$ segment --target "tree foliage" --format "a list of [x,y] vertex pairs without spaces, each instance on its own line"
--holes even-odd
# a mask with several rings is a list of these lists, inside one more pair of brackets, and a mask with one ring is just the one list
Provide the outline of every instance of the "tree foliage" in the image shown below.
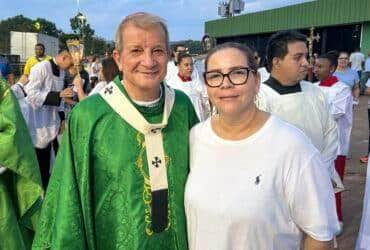
[[90,55],[102,55],[113,50],[115,44],[111,41],[107,41],[101,37],[94,36],[95,32],[91,27],[89,23],[85,22],[81,24],[80,20],[78,19],[78,15],[70,19],[70,23],[73,33],[65,33],[61,30],[52,22],[42,18],[31,19],[22,15],[18,15],[1,21],[0,22],[0,53],[9,54],[10,52],[10,31],[31,32],[40,33],[59,38],[59,44],[61,49],[66,49],[66,41],[69,39],[84,38],[85,48],[85,54]]

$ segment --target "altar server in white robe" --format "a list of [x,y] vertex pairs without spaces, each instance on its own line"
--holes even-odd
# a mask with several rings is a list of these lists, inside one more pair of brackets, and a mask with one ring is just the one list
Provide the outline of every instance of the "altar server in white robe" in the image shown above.
[[284,31],[274,34],[269,40],[266,51],[267,65],[271,74],[269,79],[262,84],[256,100],[258,107],[263,110],[271,113],[302,130],[322,155],[326,170],[333,181],[335,186],[343,189],[343,185],[334,167],[334,161],[337,156],[337,151],[339,140],[337,126],[330,113],[324,94],[318,87],[314,86],[310,82],[302,81],[306,76],[309,63],[306,58],[308,53],[305,36],[295,31]]
[[[178,66],[179,62],[179,55],[182,54],[189,54],[188,49],[184,44],[178,44],[174,46],[173,51],[172,60],[169,61],[167,65],[167,73],[165,79],[168,83],[169,82],[176,78],[178,74],[179,70]],[[191,76],[193,80],[201,80],[203,71],[199,71],[197,67],[193,67],[193,71]]]
[[194,63],[191,55],[187,54],[180,54],[178,57],[178,73],[169,80],[167,82],[168,85],[176,89],[181,90],[188,95],[191,100],[200,121],[204,120],[208,117],[210,112],[210,108],[208,102],[208,98],[205,87],[204,83],[200,77],[193,79]]
[[[328,53],[319,56],[314,67],[314,73],[318,80],[320,81],[314,84],[319,87],[324,92],[332,115],[337,124],[339,135],[339,145],[337,155],[335,162],[335,168],[341,179],[343,181],[345,170],[345,164],[350,145],[350,137],[352,128],[353,112],[352,113],[353,99],[351,89],[345,84],[339,81],[337,77],[333,75],[337,66],[337,56],[333,53]],[[337,213],[341,226],[343,226],[343,219],[341,201],[341,191],[336,194],[336,199]]]
[[25,88],[25,91],[27,95],[25,99],[31,107],[29,122],[33,124],[34,130],[30,131],[31,137],[36,150],[37,158],[39,163],[43,187],[46,189],[50,174],[50,159],[52,143],[56,138],[60,129],[61,121],[59,114],[60,105],[63,98],[70,98],[73,96],[73,92],[71,88],[67,88],[63,89],[64,83],[65,70],[69,68],[72,64],[72,58],[69,52],[65,50],[59,53],[56,57],[49,60],[38,63],[32,68],[29,77],[29,81]]

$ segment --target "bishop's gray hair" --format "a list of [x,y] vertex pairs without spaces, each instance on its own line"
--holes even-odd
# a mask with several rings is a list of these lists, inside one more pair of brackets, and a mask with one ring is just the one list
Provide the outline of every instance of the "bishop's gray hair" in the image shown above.
[[125,17],[122,21],[118,27],[115,38],[115,47],[118,52],[121,52],[123,48],[123,37],[122,35],[125,28],[128,24],[131,24],[135,26],[143,29],[147,29],[154,26],[159,25],[163,30],[165,34],[166,44],[167,51],[169,48],[169,35],[167,27],[165,23],[165,20],[158,16],[149,13],[143,12],[138,12],[133,14],[132,14]]

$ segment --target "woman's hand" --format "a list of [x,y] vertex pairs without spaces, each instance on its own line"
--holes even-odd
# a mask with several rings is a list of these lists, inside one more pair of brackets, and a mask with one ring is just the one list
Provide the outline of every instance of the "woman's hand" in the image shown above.
[[82,89],[82,84],[83,86],[82,82],[82,79],[80,75],[81,74],[77,74],[74,79],[73,82],[72,82],[77,89]]

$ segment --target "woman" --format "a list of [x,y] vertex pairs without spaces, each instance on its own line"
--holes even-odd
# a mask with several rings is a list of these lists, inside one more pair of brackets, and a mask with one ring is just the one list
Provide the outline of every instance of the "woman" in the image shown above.
[[188,227],[189,249],[299,249],[302,245],[307,249],[329,249],[334,235],[339,228],[338,222],[335,214],[334,195],[328,174],[324,167],[319,153],[301,131],[270,114],[257,109],[254,100],[260,85],[256,62],[251,51],[243,45],[232,43],[225,43],[212,49],[206,58],[204,75],[209,98],[219,113],[192,128],[190,139],[190,173],[187,181],[185,195],[185,204]]
[[[91,95],[96,94],[100,91],[119,74],[119,70],[118,67],[112,57],[108,58],[107,58],[102,61],[102,68],[100,74],[101,81],[95,85],[95,86],[88,95],[90,96]],[[77,76],[73,82],[77,90],[79,100],[85,99],[86,95],[82,88],[82,84],[81,78],[78,77]]]
[[349,54],[343,51],[339,53],[338,61],[338,65],[336,70],[333,75],[336,76],[339,80],[347,85],[351,88],[354,100],[354,104],[358,104],[358,100],[360,92],[359,81],[359,76],[357,72],[349,67]]
[[181,90],[187,94],[191,100],[199,119],[199,120],[203,121],[209,116],[210,108],[208,103],[208,99],[203,81],[199,78],[193,80],[192,76],[194,69],[194,65],[192,57],[190,54],[179,54],[177,58],[178,58],[178,72],[176,76],[171,78],[171,80],[167,81],[167,84],[173,88]]

